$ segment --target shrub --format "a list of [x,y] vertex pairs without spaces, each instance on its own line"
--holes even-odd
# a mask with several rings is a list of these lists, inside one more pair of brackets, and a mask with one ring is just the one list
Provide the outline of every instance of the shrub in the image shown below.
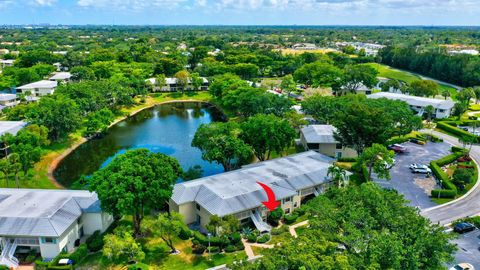
[[254,233],[247,235],[247,241],[251,243],[255,243],[257,240],[257,235]]
[[244,250],[244,248],[245,248],[243,243],[241,241],[235,245],[235,247],[237,251]]
[[0,270],[10,270],[8,269],[10,268],[5,265],[0,265]]
[[240,233],[236,232],[230,235],[230,243],[234,245],[238,243],[239,242],[241,242],[241,237]]
[[100,251],[103,247],[104,243],[103,239],[103,235],[97,230],[92,235],[87,238],[86,243],[87,247],[89,251],[94,252]]
[[230,253],[234,252],[238,249],[233,245],[231,245],[227,246],[224,250],[225,252]]
[[306,212],[304,208],[302,207],[296,209],[295,208],[294,213],[298,214],[298,216],[301,216],[305,214]]
[[[32,263],[36,260],[37,256],[36,254],[29,254],[24,260],[23,262],[27,264],[31,264]],[[2,270],[1,266],[0,269],[1,270]]]
[[291,224],[295,222],[298,217],[298,215],[294,213],[295,214],[286,215],[284,216],[284,220],[286,224]]
[[186,228],[182,228],[179,234],[179,238],[183,240],[187,240],[191,238],[192,236],[192,231],[190,229]]
[[462,219],[457,222],[454,223],[462,222],[466,222],[474,224],[477,228],[480,228],[480,216],[477,216],[473,217],[469,217]]
[[279,207],[274,210],[270,212],[269,213],[267,217],[267,221],[271,224],[275,226],[278,226],[280,219],[283,217],[284,213],[283,209],[280,207]]
[[461,147],[453,146],[452,145],[451,150],[453,153],[460,152],[466,152],[466,149],[465,149]]
[[265,234],[261,235],[261,236],[257,238],[257,243],[263,244],[264,243],[268,242],[270,239],[270,235],[268,234]]
[[208,249],[209,253],[218,253],[220,252],[220,248],[217,246],[212,246]]
[[191,242],[198,242],[200,244],[205,246],[208,245],[208,241],[207,237],[198,231],[193,231],[193,236],[194,240]]
[[206,248],[207,247],[201,244],[197,244],[192,247],[192,253],[199,255],[203,254],[205,252]]
[[458,128],[453,124],[457,125],[453,122],[438,122],[437,124],[437,128],[447,132],[453,135],[460,137],[473,137],[477,139],[477,136],[474,135],[468,132]]
[[431,195],[431,197],[436,198],[455,198],[457,194],[457,191],[455,190],[448,190],[442,189],[444,190],[432,190]]
[[463,168],[457,168],[454,172],[453,174],[452,181],[456,186],[462,190],[466,187],[464,186],[472,182],[472,178],[474,174],[474,172],[472,170]]
[[81,244],[76,250],[76,251],[70,254],[69,257],[73,262],[75,264],[76,264],[82,260],[88,253],[88,249],[86,244]]
[[359,159],[355,158],[348,157],[344,157],[342,158],[338,158],[337,161],[340,162],[355,162]]
[[149,266],[145,264],[141,263],[135,263],[137,264],[130,265],[128,268],[128,270],[148,270],[149,268]]

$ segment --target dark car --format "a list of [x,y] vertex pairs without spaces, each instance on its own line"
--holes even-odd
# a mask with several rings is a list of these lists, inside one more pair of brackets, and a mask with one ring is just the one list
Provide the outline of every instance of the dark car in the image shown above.
[[456,224],[454,227],[454,231],[458,233],[464,233],[472,231],[473,231],[477,228],[472,224],[467,222],[463,222]]
[[393,150],[394,152],[398,154],[399,153],[405,153],[407,152],[407,148],[401,145],[397,144],[392,144],[394,145],[389,145],[388,148],[389,150]]

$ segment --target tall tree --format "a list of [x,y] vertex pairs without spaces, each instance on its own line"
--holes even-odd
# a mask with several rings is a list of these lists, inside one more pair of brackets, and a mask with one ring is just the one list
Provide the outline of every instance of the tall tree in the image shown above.
[[159,214],[157,219],[144,225],[144,228],[152,232],[153,235],[157,236],[164,241],[167,246],[171,249],[171,253],[176,253],[177,251],[174,245],[174,239],[179,236],[180,232],[183,230],[188,230],[188,227],[184,224],[182,215],[176,212],[172,212],[170,213],[163,213]]
[[125,262],[125,263],[135,261],[142,261],[145,257],[145,253],[144,253],[140,244],[136,242],[135,238],[133,237],[131,233],[123,231],[118,231],[113,234],[109,234],[104,237],[104,241],[103,254],[107,258]]
[[286,75],[282,80],[280,87],[283,91],[287,93],[287,96],[289,96],[292,91],[293,93],[296,89],[296,85],[292,75]]
[[111,163],[104,168],[94,173],[89,180],[89,187],[91,191],[96,191],[104,209],[110,213],[117,215],[132,215],[133,219],[133,227],[135,235],[138,236],[140,232],[140,225],[145,215],[146,209],[154,209],[160,207],[166,203],[172,194],[173,186],[178,178],[182,175],[182,170],[177,160],[171,157],[158,153],[153,153],[146,149],[138,149],[134,150],[130,150],[125,153],[114,158]]
[[437,83],[429,80],[417,80],[410,83],[410,94],[417,96],[427,96],[425,97],[431,96],[433,97],[439,94],[439,87]]
[[181,90],[183,94],[184,92],[188,86],[191,79],[189,78],[191,77],[189,72],[185,70],[180,70],[182,71],[178,71],[174,76],[177,81],[176,84]]
[[296,135],[295,131],[286,120],[277,117],[273,115],[264,115],[260,114],[255,116],[251,117],[241,124],[242,131],[240,136],[247,144],[251,146],[256,157],[261,161],[270,159],[271,153],[274,152],[280,154],[287,148],[291,146]]
[[245,164],[248,163],[252,152],[252,148],[239,138],[240,128],[236,123],[231,122],[229,123],[213,123],[206,125],[202,125],[198,128],[192,141],[192,146],[199,148],[202,152],[202,158],[210,162],[218,162],[223,166],[225,171],[230,171],[236,169]]
[[368,169],[369,175],[369,180],[373,179],[372,178],[372,172],[375,172],[379,178],[384,179],[390,179],[389,169],[393,163],[394,152],[387,149],[384,145],[378,144],[374,144],[370,147],[365,149],[362,153],[359,158],[360,162],[366,165]]
[[335,165],[334,165],[330,167],[329,166],[327,175],[332,178],[332,180],[337,186],[338,188],[343,187],[347,178],[346,170],[342,168]]
[[346,93],[355,93],[362,85],[372,89],[378,82],[377,76],[379,72],[374,68],[368,65],[359,64],[361,65],[347,65],[344,69],[342,79],[338,85],[334,86],[334,90],[343,94]]

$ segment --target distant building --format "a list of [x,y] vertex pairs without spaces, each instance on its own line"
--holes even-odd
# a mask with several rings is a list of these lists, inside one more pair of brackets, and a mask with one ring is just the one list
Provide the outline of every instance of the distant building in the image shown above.
[[24,92],[30,91],[33,96],[42,96],[49,95],[53,94],[55,90],[58,85],[57,81],[44,80],[36,82],[17,87],[17,92],[22,93],[26,93]]
[[465,49],[461,50],[451,50],[447,52],[452,55],[459,54],[475,55],[479,55],[480,53],[478,50],[472,49]]
[[294,44],[292,47],[292,49],[299,50],[316,50],[317,48],[318,47],[314,44],[310,43],[297,43],[299,44]]
[[169,209],[183,215],[186,224],[197,226],[204,229],[214,214],[220,217],[232,215],[238,219],[242,224],[252,222],[260,232],[270,231],[271,227],[265,222],[268,211],[262,203],[268,200],[265,190],[256,182],[260,182],[271,188],[275,194],[280,206],[286,214],[292,213],[294,209],[299,208],[306,198],[317,196],[322,193],[332,185],[332,180],[328,175],[328,168],[333,165],[334,160],[324,155],[311,151],[245,166],[241,169],[195,180],[179,183],[174,186],[173,194],[169,202]]
[[300,141],[306,150],[312,150],[318,152],[327,156],[336,158],[349,157],[357,157],[357,152],[353,149],[345,147],[335,139],[334,134],[336,130],[334,126],[330,125],[311,125],[301,129],[300,136]]
[[57,81],[58,83],[65,82],[63,83],[69,82],[72,75],[70,72],[58,72],[53,75],[53,76],[48,79],[51,81]]
[[27,124],[26,122],[20,121],[0,121],[0,136],[2,136],[8,133],[15,136],[18,132],[19,131],[24,128]]
[[11,107],[18,105],[19,101],[17,96],[16,94],[12,94],[0,93],[0,110],[3,110],[4,108]]
[[10,59],[0,59],[0,63],[1,69],[4,69],[6,67],[12,67],[14,65],[14,61],[16,60]]
[[381,98],[385,98],[393,100],[398,100],[403,101],[410,105],[410,108],[416,112],[420,116],[424,115],[424,111],[427,106],[431,105],[435,110],[433,117],[438,118],[445,118],[450,116],[453,110],[455,103],[450,100],[437,99],[413,96],[402,94],[386,92],[379,92],[366,97],[376,99]]
[[[165,80],[165,84],[162,86],[158,86],[156,78],[150,78],[145,81],[151,84],[154,91],[167,92],[174,92],[182,90],[180,86],[178,85],[177,80],[176,78],[166,78]],[[208,90],[209,85],[209,81],[206,78],[202,77],[201,79],[203,80],[203,84],[199,89],[200,91],[204,91]],[[191,80],[189,80],[189,82],[185,90],[186,91],[193,91],[194,89],[192,85],[191,84]]]
[[2,55],[10,53],[11,52],[7,49],[0,49],[0,55]]
[[0,189],[0,234],[2,245],[2,252],[0,256],[0,264],[15,268],[19,265],[15,255],[19,253],[28,253],[32,250],[40,253],[43,258],[54,258],[61,252],[71,252],[79,244],[82,237],[91,235],[96,231],[104,232],[113,222],[112,216],[102,211],[98,197],[95,193],[84,191],[56,190],[10,189]]

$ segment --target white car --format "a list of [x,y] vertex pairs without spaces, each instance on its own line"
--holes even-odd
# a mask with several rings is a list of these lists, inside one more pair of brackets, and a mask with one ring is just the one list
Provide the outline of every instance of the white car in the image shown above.
[[474,266],[468,263],[461,263],[459,264],[458,264],[450,268],[449,270],[475,270]]
[[412,164],[409,166],[410,170],[414,173],[429,174],[433,173],[432,172],[431,170],[427,165],[421,164]]

